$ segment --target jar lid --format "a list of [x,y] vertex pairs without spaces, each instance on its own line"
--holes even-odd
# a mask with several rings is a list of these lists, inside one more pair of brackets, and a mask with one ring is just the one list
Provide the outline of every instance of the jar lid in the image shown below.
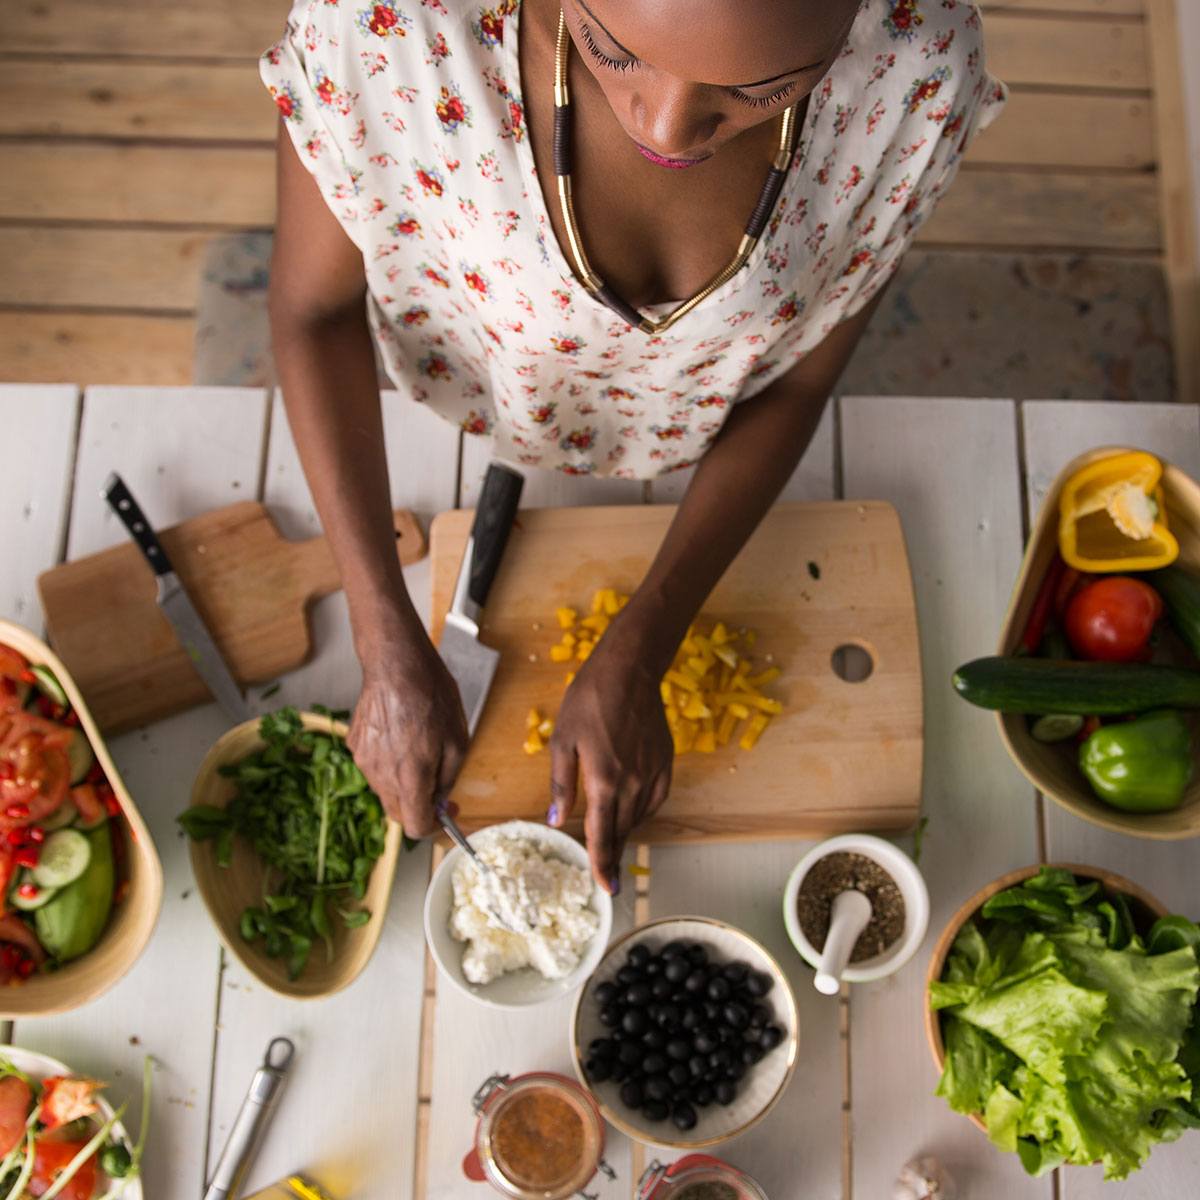
[[648,1167],[639,1182],[635,1200],[768,1200],[766,1195],[755,1181],[734,1166],[706,1155],[694,1154],[686,1156],[667,1167],[656,1161]]
[[476,1137],[476,1152],[484,1177],[499,1191],[515,1200],[565,1200],[584,1186],[597,1171],[603,1154],[604,1125],[593,1099],[577,1083],[554,1073],[533,1073],[497,1083],[484,1101]]

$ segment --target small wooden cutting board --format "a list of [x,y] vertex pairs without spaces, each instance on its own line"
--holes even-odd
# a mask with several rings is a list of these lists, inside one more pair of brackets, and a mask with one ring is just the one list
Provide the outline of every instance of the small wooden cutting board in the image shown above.
[[[342,583],[330,548],[324,536],[296,543],[283,538],[266,508],[258,502],[242,502],[201,515],[158,532],[167,555],[239,684],[264,684],[303,664],[313,653],[308,610],[314,600],[340,589]],[[43,572],[37,581],[50,642],[74,677],[103,733],[115,734],[208,701],[212,698],[157,604],[155,577],[134,543],[128,542]],[[423,557],[427,545],[416,518],[408,510],[397,510],[394,519],[400,563],[407,564]]]
[[[922,686],[915,601],[898,512],[886,502],[776,504],[715,588],[696,623],[702,633],[721,620],[729,627],[756,631],[755,670],[774,663],[783,673],[763,691],[785,704],[751,752],[731,745],[675,757],[671,795],[656,817],[633,835],[637,841],[766,840],[820,836],[854,830],[902,831],[911,828],[919,816],[922,764]],[[673,506],[648,506],[521,510],[483,614],[482,641],[501,651],[498,671],[454,794],[461,826],[469,830],[512,818],[543,820],[549,801],[549,749],[530,756],[523,751],[528,711],[554,717],[564,694],[566,673],[580,665],[552,663],[548,652],[561,636],[554,609],[565,604],[586,615],[594,592],[607,586],[630,594],[643,576],[675,513]],[[432,605],[435,641],[440,635],[474,513],[458,510],[438,515],[431,529]],[[835,671],[835,652],[848,645],[867,652],[873,669],[865,680],[850,683]],[[567,828],[582,830],[582,797]]]

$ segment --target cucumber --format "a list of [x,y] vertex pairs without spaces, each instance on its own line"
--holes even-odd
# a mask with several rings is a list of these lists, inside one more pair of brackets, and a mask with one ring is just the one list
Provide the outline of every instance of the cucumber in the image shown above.
[[48,834],[76,823],[78,819],[78,810],[68,797],[50,814],[40,822],[43,832]]
[[1151,664],[1120,664],[997,656],[977,659],[960,667],[953,676],[953,686],[965,699],[981,707],[1010,713],[1039,714],[1118,715],[1160,708],[1200,709],[1200,670]]
[[1062,741],[1079,733],[1084,724],[1084,718],[1077,714],[1052,713],[1039,716],[1031,725],[1030,732],[1035,740],[1046,743],[1052,743]]
[[115,882],[115,875],[110,830],[107,822],[85,835],[90,843],[90,861],[82,875],[58,891],[53,898],[34,913],[35,928],[38,938],[47,951],[61,961],[67,961],[83,955],[98,942],[106,926],[112,905]]
[[21,911],[34,911],[50,901],[58,892],[58,888],[48,887],[39,887],[35,896],[31,897],[25,897],[20,894],[19,888],[25,884],[35,884],[30,870],[26,869],[21,872],[9,894],[8,901],[15,908]]
[[87,836],[75,829],[63,828],[48,836],[43,844],[37,865],[32,870],[32,882],[40,888],[61,888],[75,881],[85,872],[91,857],[91,845]]
[[1141,576],[1162,596],[1169,622],[1196,656],[1200,659],[1200,581],[1178,566],[1167,566]]
[[30,668],[36,679],[38,687],[54,704],[64,709],[70,709],[70,701],[65,691],[51,669],[42,664],[36,664]]
[[75,727],[73,738],[66,748],[70,769],[70,782],[72,786],[84,782],[96,761],[96,757],[85,732],[79,727]]

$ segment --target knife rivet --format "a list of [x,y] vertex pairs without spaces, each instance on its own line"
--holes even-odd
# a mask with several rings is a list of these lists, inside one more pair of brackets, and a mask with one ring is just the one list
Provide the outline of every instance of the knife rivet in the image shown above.
[[124,512],[130,508],[130,501],[127,499],[121,499],[118,503],[118,508]]
[[144,523],[139,521],[134,522],[132,527],[134,531],[139,533],[144,531],[146,527]]

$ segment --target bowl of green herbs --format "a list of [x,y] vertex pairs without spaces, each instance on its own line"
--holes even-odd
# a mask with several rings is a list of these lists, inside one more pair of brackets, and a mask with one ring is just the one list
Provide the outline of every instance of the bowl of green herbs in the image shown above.
[[1016,1152],[1029,1175],[1038,1176],[1061,1165],[1102,1163],[1106,1179],[1121,1180],[1142,1166],[1154,1146],[1200,1126],[1200,962],[1200,927],[1175,914],[1135,884],[1102,868],[1060,863],[1021,869],[997,879],[966,901],[947,925],[934,950],[927,978],[926,1034],[941,1076],[937,1089],[954,1110],[969,1116],[998,1148]]
[[192,789],[191,806],[177,819],[192,840],[191,856],[198,889],[227,950],[267,987],[290,998],[313,999],[327,996],[348,985],[365,968],[378,940],[403,839],[400,826],[386,819],[380,801],[355,763],[345,741],[346,726],[326,712],[303,712],[287,707],[233,728],[214,744],[201,764]]

